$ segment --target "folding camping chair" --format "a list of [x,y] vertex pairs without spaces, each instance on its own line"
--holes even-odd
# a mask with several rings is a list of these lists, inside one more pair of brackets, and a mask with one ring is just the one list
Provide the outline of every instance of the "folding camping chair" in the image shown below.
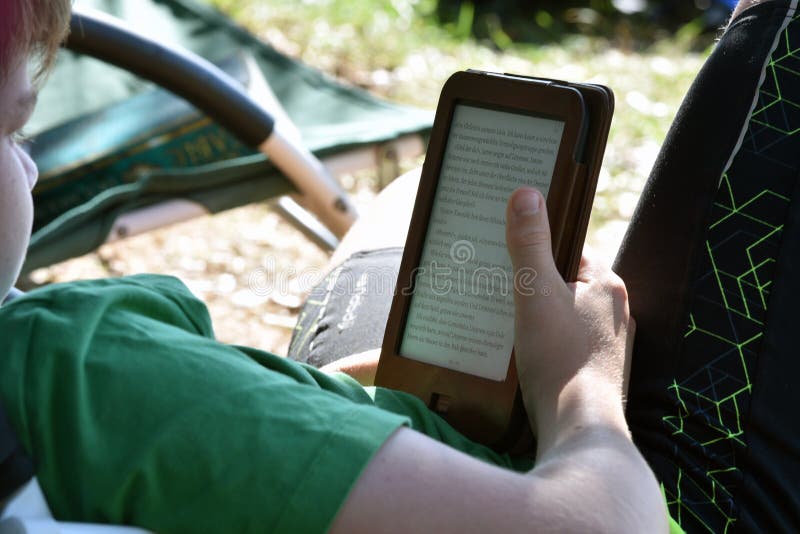
[[[52,77],[41,93],[39,110],[29,125],[36,141],[29,149],[40,170],[40,181],[34,193],[36,208],[33,235],[24,272],[93,251],[101,244],[195,216],[293,193],[314,216],[284,196],[277,208],[319,245],[332,250],[356,216],[348,197],[332,176],[422,154],[432,119],[432,113],[383,101],[355,88],[349,87],[282,55],[212,10],[191,0],[78,0],[67,52],[61,55]],[[170,47],[185,48],[217,64],[180,54],[170,54]],[[99,14],[86,10],[94,8],[125,18],[125,27]],[[177,93],[156,89],[133,73]],[[125,72],[86,56],[92,56],[123,68]]]

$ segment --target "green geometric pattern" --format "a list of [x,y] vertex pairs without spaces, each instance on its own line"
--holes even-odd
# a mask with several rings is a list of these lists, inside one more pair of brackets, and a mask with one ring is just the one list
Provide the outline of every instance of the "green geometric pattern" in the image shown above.
[[800,131],[800,24],[795,16],[785,30],[767,65],[767,72],[741,148],[721,180],[715,199],[706,238],[705,249],[694,284],[689,316],[676,376],[668,390],[675,403],[675,414],[662,418],[673,437],[675,462],[669,480],[664,480],[670,514],[688,531],[727,532],[737,520],[736,493],[742,477],[736,463],[747,448],[746,430],[753,382],[765,327],[765,321],[781,236],[797,174],[798,147],[792,145]]

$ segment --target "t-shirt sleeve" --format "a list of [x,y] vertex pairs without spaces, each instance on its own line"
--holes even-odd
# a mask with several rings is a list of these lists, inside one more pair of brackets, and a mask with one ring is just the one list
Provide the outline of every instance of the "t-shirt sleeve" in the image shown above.
[[55,516],[65,520],[135,524],[159,532],[325,532],[367,463],[390,435],[411,420],[402,414],[376,408],[370,395],[361,388],[278,357],[249,349],[224,345],[215,341],[205,308],[177,281],[161,277],[135,277],[121,280],[77,283],[41,290],[0,309],[0,329],[15,333],[0,339],[0,398],[23,444],[37,461],[37,474]]

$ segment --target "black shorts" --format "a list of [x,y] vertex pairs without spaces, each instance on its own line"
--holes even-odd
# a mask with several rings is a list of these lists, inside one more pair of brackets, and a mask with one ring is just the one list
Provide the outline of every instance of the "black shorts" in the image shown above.
[[[614,265],[627,286],[637,330],[627,412],[634,439],[664,487],[671,514],[687,532],[800,532],[800,416],[800,387],[793,382],[800,376],[800,315],[793,299],[800,298],[800,21],[795,11],[798,0],[770,0],[744,11],[728,28],[688,93],[663,146]],[[400,259],[399,248],[361,253],[348,260],[317,289],[302,314],[289,356],[317,365],[380,346],[392,295],[381,286],[396,274]]]
[[302,310],[293,334],[288,353],[289,358],[319,367],[350,355],[381,347],[384,332],[394,291],[403,248],[396,247],[355,253],[331,272],[313,289]]

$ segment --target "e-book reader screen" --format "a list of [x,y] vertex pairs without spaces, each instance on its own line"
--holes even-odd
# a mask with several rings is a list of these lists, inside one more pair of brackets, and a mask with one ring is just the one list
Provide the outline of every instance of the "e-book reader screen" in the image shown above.
[[532,283],[532,276],[522,276],[515,282],[505,242],[505,208],[511,193],[522,185],[535,186],[547,197],[564,128],[564,121],[463,104],[455,106],[420,261],[415,276],[414,291],[410,301],[399,353],[403,357],[497,381],[506,379],[514,338],[513,288],[515,283]]

